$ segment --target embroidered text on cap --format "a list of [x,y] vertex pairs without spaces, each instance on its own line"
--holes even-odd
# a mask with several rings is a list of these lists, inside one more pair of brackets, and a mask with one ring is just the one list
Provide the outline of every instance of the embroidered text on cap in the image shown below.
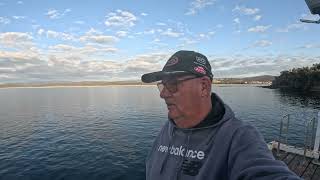
[[179,60],[178,57],[174,56],[170,58],[167,62],[165,66],[171,66],[178,63]]

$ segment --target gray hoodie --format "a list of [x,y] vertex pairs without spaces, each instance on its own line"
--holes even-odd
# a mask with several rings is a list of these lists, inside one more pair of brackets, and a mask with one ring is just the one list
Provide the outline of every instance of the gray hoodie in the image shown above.
[[203,179],[220,180],[229,179],[233,180],[238,179],[271,179],[275,180],[282,179],[301,179],[291,172],[283,162],[275,160],[259,132],[253,127],[235,118],[234,114],[230,108],[222,102],[222,100],[213,93],[212,97],[216,96],[215,100],[220,101],[225,111],[223,117],[217,122],[211,125],[199,128],[191,128],[185,129],[177,127],[171,120],[167,121],[155,141],[146,161],[146,180],[163,180],[180,179],[185,180],[194,179],[198,180]]

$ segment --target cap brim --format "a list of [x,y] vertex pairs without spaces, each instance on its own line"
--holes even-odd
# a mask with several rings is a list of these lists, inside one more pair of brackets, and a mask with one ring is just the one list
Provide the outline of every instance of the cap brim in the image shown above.
[[155,72],[144,74],[141,78],[142,82],[146,83],[150,83],[162,80],[165,77],[173,75],[178,75],[189,74],[189,72],[183,71],[175,71],[169,72],[161,71],[157,71],[159,72]]

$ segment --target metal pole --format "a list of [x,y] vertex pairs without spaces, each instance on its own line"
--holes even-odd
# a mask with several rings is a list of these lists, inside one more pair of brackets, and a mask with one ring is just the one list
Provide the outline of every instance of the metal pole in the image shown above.
[[315,141],[313,150],[314,152],[318,152],[319,150],[320,136],[320,112],[318,112],[318,120],[316,133],[315,137]]
[[306,155],[307,145],[308,141],[309,127],[309,122],[307,122],[305,126],[306,130],[305,128],[305,137],[304,152],[304,158]]
[[283,119],[282,119],[280,123],[280,132],[278,142],[277,153],[278,157],[280,153],[280,144],[282,133]]
[[288,139],[289,131],[288,133],[289,128],[290,118],[290,114],[288,114],[287,124],[286,135],[285,143],[288,145]]
[[[311,137],[312,135],[311,142],[310,143],[314,142],[315,140],[315,132],[316,134],[315,129],[315,125],[316,119],[314,116],[312,120],[312,124]],[[312,147],[312,144],[310,144],[310,148]]]

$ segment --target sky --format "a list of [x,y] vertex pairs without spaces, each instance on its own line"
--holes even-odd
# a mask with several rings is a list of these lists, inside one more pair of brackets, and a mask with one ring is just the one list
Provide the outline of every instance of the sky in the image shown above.
[[150,0],[92,0],[88,1],[80,0],[57,0],[53,1],[25,0],[20,1],[8,0],[0,0],[0,83],[54,82],[69,81],[108,81],[139,80],[142,74],[161,70],[168,58],[175,52],[179,50],[192,50],[197,51],[207,56],[212,66],[212,70],[215,78],[245,77],[264,75],[279,75],[281,71],[304,66],[310,66],[315,63],[320,63],[320,24],[314,24],[302,23],[298,20],[302,18],[316,20],[320,17],[311,14],[304,0],[231,0],[164,0],[160,1]]

